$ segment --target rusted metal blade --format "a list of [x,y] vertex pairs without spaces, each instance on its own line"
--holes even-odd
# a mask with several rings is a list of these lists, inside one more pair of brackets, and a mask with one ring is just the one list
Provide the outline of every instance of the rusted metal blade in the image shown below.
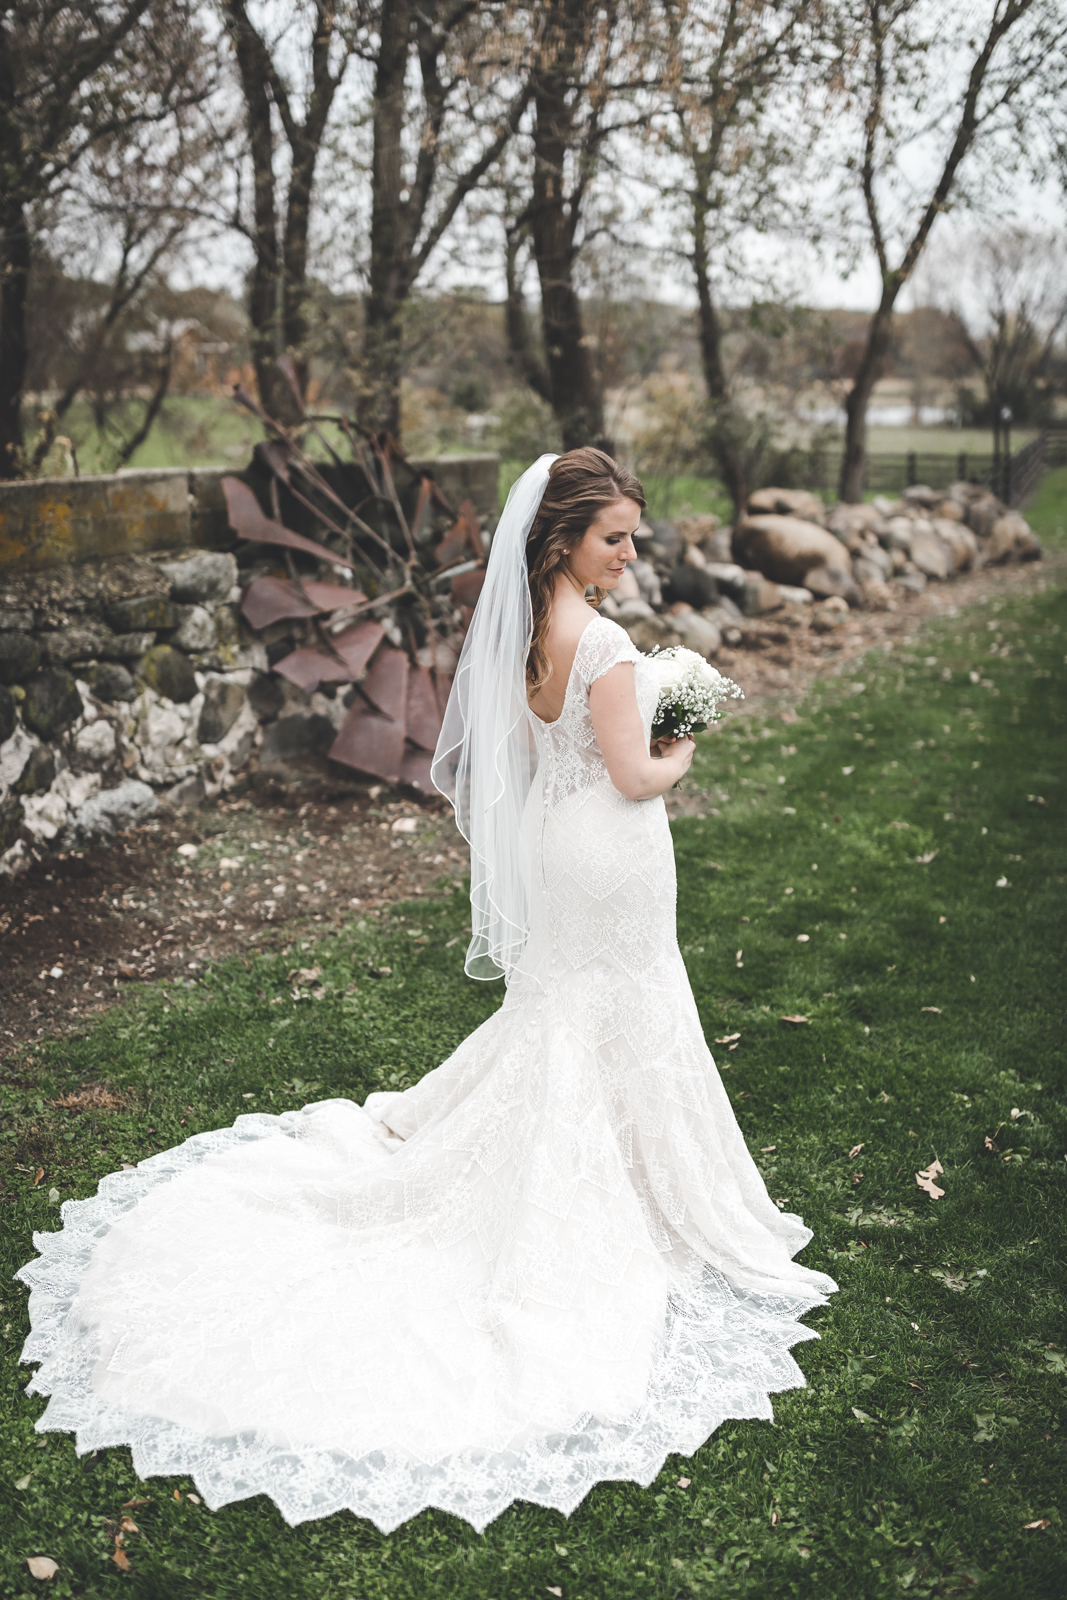
[[258,630],[284,618],[306,617],[360,603],[366,598],[361,592],[337,585],[309,580],[300,585],[290,580],[266,577],[253,580],[246,590],[240,609],[252,627]]
[[402,724],[395,722],[375,711],[358,695],[329,751],[329,758],[392,783],[399,780],[405,756],[405,742]]
[[485,569],[480,568],[460,574],[452,580],[451,587],[453,596],[461,606],[473,608],[476,604],[485,581]]
[[430,670],[420,666],[410,672],[407,689],[406,732],[409,741],[427,751],[434,752],[442,721],[442,712],[438,706],[438,699]]
[[331,642],[337,655],[332,655],[322,647],[301,647],[277,663],[274,668],[277,673],[311,693],[322,682],[355,682],[384,636],[384,628],[372,619],[363,619],[334,637]]
[[337,567],[343,565],[342,559],[323,546],[288,529],[265,515],[250,487],[241,480],[233,477],[225,477],[220,481],[227,501],[230,525],[241,539],[279,545],[304,551]]
[[389,646],[383,646],[376,656],[370,669],[360,688],[373,705],[404,729],[406,718],[407,689],[409,674],[409,660],[405,651]]
[[431,757],[425,750],[417,748],[409,741],[405,747],[398,780],[428,794],[434,794],[438,792],[432,782],[430,773],[431,767]]
[[467,550],[480,559],[485,552],[478,518],[472,501],[468,499],[460,505],[456,523],[444,536],[435,553],[439,568],[447,567],[460,559]]

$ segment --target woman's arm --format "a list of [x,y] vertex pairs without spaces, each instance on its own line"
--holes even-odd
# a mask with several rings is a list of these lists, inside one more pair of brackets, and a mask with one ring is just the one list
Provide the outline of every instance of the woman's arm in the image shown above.
[[589,690],[589,702],[594,731],[612,783],[620,793],[632,800],[648,799],[665,793],[688,771],[696,747],[692,739],[680,740],[666,747],[669,753],[657,758],[650,754],[637,704],[632,662],[620,662],[594,681]]

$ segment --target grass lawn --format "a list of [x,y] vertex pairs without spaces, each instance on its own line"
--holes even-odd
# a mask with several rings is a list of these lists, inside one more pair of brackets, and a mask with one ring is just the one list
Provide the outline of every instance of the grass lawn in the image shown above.
[[[50,1595],[96,1597],[124,1591],[148,1600],[364,1600],[529,1600],[560,1589],[565,1600],[759,1600],[910,1596],[1053,1597],[1066,1593],[1067,1351],[1062,1253],[1067,1195],[1063,1040],[1067,619],[1063,589],[1046,591],[942,620],[901,654],[871,656],[847,678],[818,686],[788,724],[771,711],[734,719],[703,740],[690,785],[708,792],[709,816],[676,823],[680,940],[709,1039],[740,1036],[717,1051],[738,1118],[775,1195],[816,1230],[804,1261],[837,1277],[841,1293],[809,1319],[822,1338],[796,1350],[810,1387],[776,1399],[774,1423],[726,1423],[691,1460],[671,1459],[651,1489],[604,1483],[569,1518],[516,1504],[481,1536],[447,1515],[427,1512],[388,1538],[345,1513],[291,1531],[262,1497],[212,1514],[189,1497],[189,1480],[137,1480],[125,1448],[78,1459],[69,1436],[33,1433],[43,1401],[22,1394],[26,1293],[10,1276],[32,1253],[31,1230],[55,1228],[60,1198],[89,1194],[101,1174],[240,1115],[414,1082],[499,1004],[500,990],[464,979],[460,959],[469,912],[462,890],[359,921],[323,941],[229,961],[194,983],[142,987],[79,1040],[43,1044],[0,1078],[3,1369],[0,1420],[0,1597],[42,1593],[25,1560],[38,1553],[60,1562]],[[1062,545],[1067,473],[1048,478],[1033,521]],[[125,1097],[114,1110],[69,1112],[51,1102],[101,1079]],[[293,1000],[289,971],[319,964],[326,998]],[[127,1573],[112,1560],[125,1501],[140,1532],[126,1534]],[[938,1161],[942,1199],[923,1193],[914,1174]]]

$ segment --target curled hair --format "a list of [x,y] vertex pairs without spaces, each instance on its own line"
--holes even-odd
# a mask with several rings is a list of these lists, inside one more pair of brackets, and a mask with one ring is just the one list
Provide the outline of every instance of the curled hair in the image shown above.
[[[632,500],[644,510],[646,502],[640,480],[601,450],[584,446],[559,456],[549,469],[548,481],[527,541],[527,569],[532,608],[532,634],[525,667],[528,694],[534,694],[550,677],[552,668],[545,647],[555,588],[555,577],[566,552],[574,548],[601,511],[622,499]],[[599,604],[605,592],[597,589],[594,604]]]

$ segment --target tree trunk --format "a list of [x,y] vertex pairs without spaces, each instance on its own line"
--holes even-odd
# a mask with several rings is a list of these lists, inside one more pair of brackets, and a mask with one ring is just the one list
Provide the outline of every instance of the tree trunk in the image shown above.
[[707,212],[698,195],[694,195],[693,208],[693,244],[692,261],[698,296],[698,321],[702,366],[708,398],[715,403],[728,400],[728,387],[722,353],[722,326],[714,300],[710,278],[710,264],[707,234]]
[[546,368],[531,345],[529,325],[518,264],[523,236],[521,229],[510,229],[507,235],[505,261],[506,296],[505,307],[505,330],[509,356],[512,364],[522,379],[542,399],[551,403],[551,386]]
[[408,226],[401,194],[403,185],[402,144],[405,115],[405,82],[412,32],[411,0],[392,0],[383,8],[374,100],[372,176],[373,181],[369,285],[365,311],[363,390],[358,411],[360,423],[374,433],[388,432],[399,436],[401,421],[402,333],[401,312],[409,285],[402,281],[399,268],[410,252],[406,249]]
[[22,423],[23,388],[28,360],[27,322],[26,310],[30,261],[30,235],[25,208],[16,202],[0,203],[0,480],[20,476],[23,438]]
[[560,426],[564,450],[590,445],[611,452],[611,443],[605,436],[602,394],[585,331],[580,300],[573,281],[578,204],[565,193],[565,162],[574,140],[574,111],[573,92],[588,8],[579,0],[554,0],[542,47],[542,64],[535,69],[533,146],[534,152],[533,194],[529,220],[540,282],[544,347],[552,406]]
[[894,304],[902,283],[896,274],[884,282],[881,302],[871,322],[862,359],[846,401],[846,422],[845,445],[840,484],[840,498],[843,502],[858,503],[863,499],[866,461],[866,418],[869,402],[875,385],[881,375],[891,339]]

